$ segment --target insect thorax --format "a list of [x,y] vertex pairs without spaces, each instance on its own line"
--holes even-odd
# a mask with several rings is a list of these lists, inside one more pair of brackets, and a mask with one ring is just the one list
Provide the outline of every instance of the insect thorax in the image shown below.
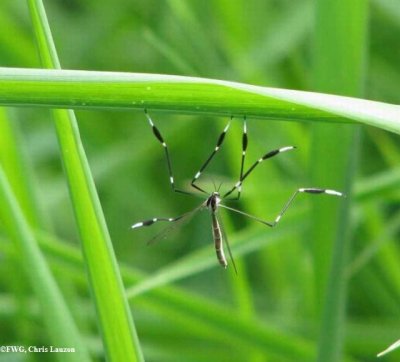
[[206,205],[210,210],[211,211],[215,212],[216,211],[221,200],[219,192],[213,192],[209,197],[206,202]]

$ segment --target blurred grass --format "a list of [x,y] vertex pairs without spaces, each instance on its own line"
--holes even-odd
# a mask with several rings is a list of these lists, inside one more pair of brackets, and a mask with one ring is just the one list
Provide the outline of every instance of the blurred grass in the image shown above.
[[0,133],[2,136],[0,140],[0,156],[1,164],[8,178],[9,182],[12,186],[16,198],[21,205],[21,209],[25,211],[25,216],[30,226],[37,228],[45,228],[44,216],[38,204],[36,186],[32,177],[32,173],[31,166],[27,160],[26,154],[26,150],[21,147],[21,136],[18,124],[10,120],[10,116],[5,109],[0,109]]
[[[75,361],[77,358],[82,361],[90,361],[87,347],[84,343],[65,301],[62,296],[44,258],[39,249],[35,239],[32,234],[9,184],[2,169],[0,167],[0,199],[2,206],[0,215],[3,222],[7,226],[9,238],[15,242],[15,252],[18,256],[18,262],[21,264],[16,267],[24,268],[25,276],[34,291],[40,306],[43,317],[41,322],[45,325],[51,344],[55,346],[70,346],[77,350],[73,354],[67,353],[59,355],[58,360],[63,361]],[[17,302],[22,304],[22,307],[26,307],[24,300]]]
[[[357,169],[360,138],[360,130],[353,127],[340,125],[336,127],[316,125],[313,128],[313,136],[311,177],[314,184],[326,185],[343,191],[347,196],[339,203],[327,203],[319,199],[313,200],[313,224],[310,234],[313,240],[314,251],[316,299],[315,303],[318,317],[321,322],[318,349],[318,362],[342,361],[346,314],[347,284],[345,272],[349,257],[351,236],[350,206],[352,201],[353,185]],[[362,0],[354,2],[323,0],[318,2],[316,9],[314,44],[314,80],[315,88],[320,91],[349,96],[362,96],[364,88],[366,57],[366,45],[368,14],[368,3]],[[326,160],[334,154],[335,158],[328,164]]]
[[[199,202],[170,192],[164,157],[142,114],[84,107],[76,111],[83,146],[87,155],[125,285],[131,293],[130,303],[146,360],[225,361],[281,361],[314,360],[321,323],[315,301],[315,256],[309,231],[315,221],[311,206],[312,196],[299,198],[276,229],[270,230],[228,213],[222,214],[240,272],[239,278],[219,268],[215,259],[207,214],[197,218],[179,233],[151,247],[144,244],[158,230],[133,233],[128,227],[134,222],[149,217],[179,215]],[[309,1],[251,1],[234,3],[173,0],[166,2],[120,0],[117,5],[104,1],[45,2],[60,60],[66,69],[186,75],[229,80],[270,87],[303,90],[317,89],[311,55],[325,57],[325,53],[312,47],[312,41],[320,31],[312,24],[316,3]],[[367,361],[399,338],[399,206],[398,171],[400,159],[397,135],[366,126],[363,130],[358,169],[352,177],[355,193],[349,200],[348,231],[353,246],[345,267],[345,277],[351,287],[347,296],[347,320],[342,322],[345,349],[343,360]],[[79,237],[59,157],[56,138],[47,113],[38,108],[25,107],[12,110],[12,126],[20,130],[19,142],[12,146],[2,132],[3,155],[22,151],[26,157],[22,171],[9,162],[7,177],[14,177],[33,191],[17,196],[25,214],[31,204],[44,211],[35,234],[94,360],[103,360],[104,353],[78,247]],[[304,186],[334,187],[341,174],[335,166],[342,161],[336,150],[321,155],[322,163],[316,163],[310,123],[265,121],[248,116],[249,142],[247,166],[271,149],[291,144],[299,147],[294,153],[280,156],[256,170],[243,188],[243,198],[236,207],[271,220],[294,189]],[[181,115],[196,105],[189,103],[176,110],[164,108],[152,114],[169,145],[177,181],[183,188],[213,147],[230,111],[217,106],[209,113]],[[21,260],[9,241],[2,222],[0,239],[0,286],[0,342],[10,344],[26,341],[39,345],[51,343],[39,321],[43,319],[28,282],[18,271],[10,273],[11,266]],[[395,104],[400,104],[397,71],[400,55],[395,51],[400,33],[398,18],[400,6],[391,0],[375,0],[371,2],[364,95],[366,99]],[[4,0],[0,4],[0,67],[38,67],[26,3]],[[202,182],[236,182],[240,163],[241,120],[235,118],[223,148]],[[343,49],[329,60],[334,64],[321,75],[338,83],[339,61],[348,62],[352,55]],[[323,172],[325,164],[334,172],[321,185],[308,176],[314,164]],[[363,44],[349,35],[347,45],[353,52]],[[236,99],[237,115],[246,113],[249,106]],[[27,360],[52,360],[52,356],[27,354]],[[271,111],[263,96],[252,106]],[[386,355],[384,361],[398,361],[399,351]],[[324,210],[338,201],[320,198]],[[349,104],[361,113],[364,107],[349,100]],[[335,140],[332,132],[321,141]],[[340,138],[335,144],[347,150]],[[338,124],[332,124],[333,132],[338,132]],[[44,102],[55,96],[48,92]],[[352,21],[363,14],[356,11]],[[113,99],[104,100],[114,108]],[[303,119],[315,115],[305,112]]]

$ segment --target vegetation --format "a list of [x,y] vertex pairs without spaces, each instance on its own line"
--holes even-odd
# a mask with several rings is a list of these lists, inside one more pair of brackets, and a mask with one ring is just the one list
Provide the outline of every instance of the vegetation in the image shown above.
[[[396,51],[400,34],[400,6],[394,0],[354,1],[197,1],[171,0],[163,2],[127,1],[85,1],[55,2],[3,0],[0,4],[0,103],[7,107],[0,112],[0,269],[0,345],[75,347],[76,353],[18,353],[16,361],[76,360],[219,361],[373,361],[380,352],[399,339],[400,273],[400,189],[400,146],[399,74],[400,54]],[[264,153],[291,144],[298,148],[265,162],[244,182],[241,200],[231,206],[271,221],[298,187],[319,187],[345,191],[346,199],[301,193],[276,228],[270,229],[244,217],[220,210],[238,270],[237,276],[230,263],[226,271],[219,266],[213,248],[209,215],[203,212],[153,245],[145,245],[163,226],[131,230],[131,224],[154,217],[174,217],[196,207],[202,201],[171,192],[163,149],[154,137],[143,113],[145,107],[169,144],[176,184],[188,189],[190,181],[213,148],[230,115],[234,117],[221,151],[198,182],[212,192],[217,184],[224,189],[237,182],[240,168],[243,117],[247,117],[249,141],[246,169]],[[400,350],[395,350],[383,357],[387,361],[398,361]],[[86,71],[64,71],[60,68]]]

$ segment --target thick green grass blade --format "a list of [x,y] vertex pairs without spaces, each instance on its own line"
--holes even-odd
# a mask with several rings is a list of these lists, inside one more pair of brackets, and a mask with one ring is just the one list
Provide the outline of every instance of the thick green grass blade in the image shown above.
[[[347,280],[345,276],[345,269],[347,265],[350,237],[349,231],[350,219],[350,204],[352,197],[352,186],[357,163],[359,131],[350,125],[333,126],[320,124],[314,126],[313,132],[312,161],[312,181],[315,186],[340,189],[347,196],[339,202],[323,203],[321,199],[313,199],[313,223],[312,232],[314,252],[316,283],[316,300],[317,312],[322,317],[318,346],[318,361],[328,362],[341,361],[345,326],[345,309],[347,294]],[[316,3],[315,41],[314,54],[314,76],[316,89],[325,92],[348,95],[361,95],[363,88],[363,79],[366,49],[367,2],[360,0],[350,2],[343,0],[321,0]]]
[[18,106],[41,106],[63,108],[111,108],[140,109],[144,108],[194,114],[205,113],[216,115],[246,115],[250,117],[269,118],[287,120],[302,120],[324,122],[347,122],[352,121],[377,127],[400,134],[400,106],[354,98],[317,93],[261,87],[238,83],[201,78],[161,75],[108,72],[0,68],[0,104]]
[[[95,302],[100,330],[103,340],[106,356],[111,361],[139,361],[143,359],[138,339],[124,291],[123,285],[115,255],[86,157],[80,138],[77,122],[73,111],[55,110],[54,114],[56,122],[56,129],[64,167],[68,182],[75,215],[79,228],[92,296]],[[60,66],[43,5],[41,0],[31,0],[29,3],[34,27],[43,64],[47,68],[59,68]]]
[[75,348],[75,353],[60,353],[58,357],[60,361],[91,361],[86,348],[61,293],[41,252],[18,203],[12,191],[1,165],[0,166],[0,217],[10,237],[16,244],[21,264],[40,304],[42,312],[43,321],[47,328],[50,340],[54,346]]

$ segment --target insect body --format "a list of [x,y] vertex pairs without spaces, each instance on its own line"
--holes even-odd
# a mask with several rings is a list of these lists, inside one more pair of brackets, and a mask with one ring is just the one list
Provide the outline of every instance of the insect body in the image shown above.
[[206,201],[206,204],[209,209],[211,213],[212,223],[212,230],[215,247],[216,252],[219,263],[225,268],[227,267],[227,263],[223,248],[223,239],[222,230],[219,221],[217,217],[217,210],[221,200],[218,192],[213,192]]
[[[195,183],[218,151],[224,141],[225,135],[229,128],[230,124],[229,122],[218,138],[216,146],[207,159],[193,178],[190,185],[199,192],[207,195],[207,199],[201,204],[193,210],[174,218],[154,218],[133,224],[132,229],[151,225],[157,222],[166,222],[173,223],[181,221],[190,217],[200,210],[208,208],[211,214],[212,228],[212,234],[218,261],[225,269],[228,265],[224,252],[223,243],[226,245],[236,273],[236,268],[229,245],[220,220],[218,216],[218,208],[223,208],[241,214],[265,225],[269,227],[274,227],[280,220],[295,198],[299,193],[320,194],[324,194],[336,196],[344,196],[341,192],[329,189],[311,188],[299,188],[291,196],[273,221],[267,221],[223,204],[221,200],[238,200],[241,195],[242,185],[244,181],[260,163],[281,153],[293,150],[295,146],[286,146],[268,152],[252,164],[252,166],[244,173],[244,165],[248,141],[247,133],[246,120],[244,124],[242,140],[242,153],[239,179],[230,190],[220,196],[219,190],[215,191],[210,194]],[[146,111],[145,112],[146,116],[155,136],[159,141],[163,147],[165,152],[171,187],[174,192],[192,195],[198,195],[191,192],[182,190],[176,188],[172,171],[172,166],[167,145],[159,131]],[[228,198],[235,190],[238,196]]]

